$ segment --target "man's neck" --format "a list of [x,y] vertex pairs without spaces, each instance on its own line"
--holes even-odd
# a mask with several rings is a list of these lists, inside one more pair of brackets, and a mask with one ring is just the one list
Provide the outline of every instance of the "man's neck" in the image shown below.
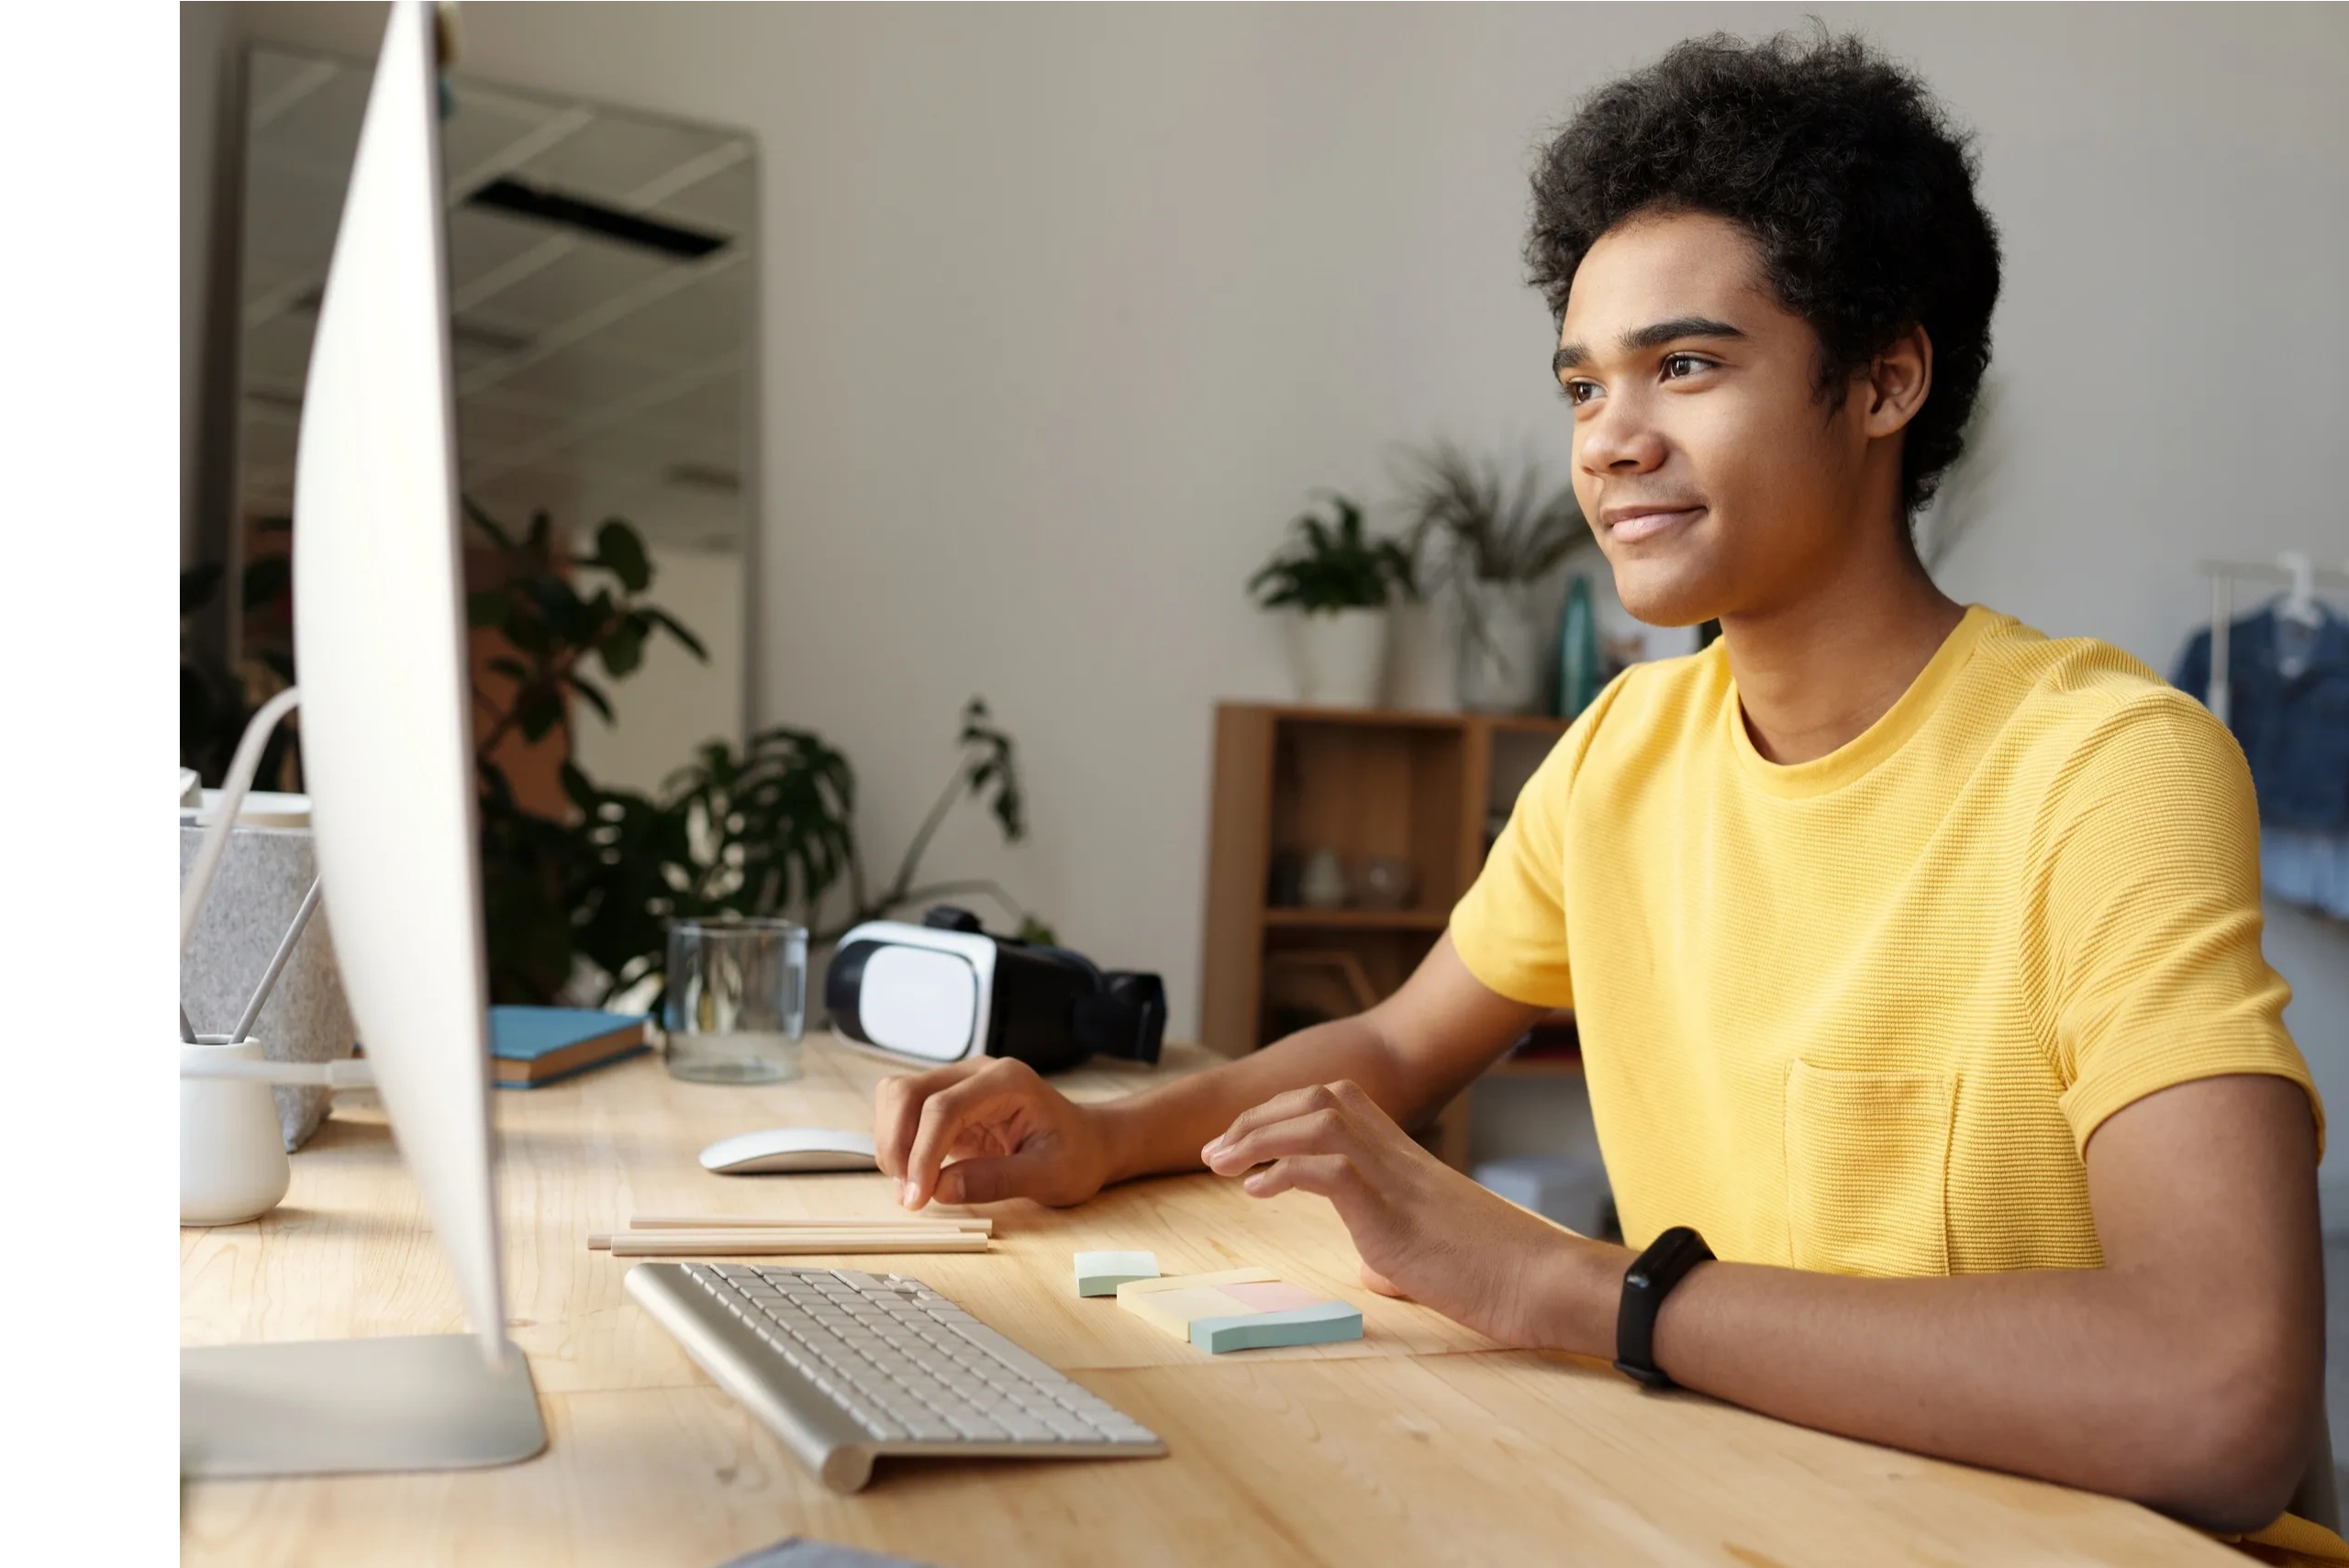
[[1773,762],[1790,765],[1825,756],[1858,737],[1887,712],[1917,678],[1963,617],[1965,607],[1941,592],[1906,550],[1876,559],[1857,561],[1798,601],[1767,611],[1723,617],[1723,640],[1750,737],[1760,754]]

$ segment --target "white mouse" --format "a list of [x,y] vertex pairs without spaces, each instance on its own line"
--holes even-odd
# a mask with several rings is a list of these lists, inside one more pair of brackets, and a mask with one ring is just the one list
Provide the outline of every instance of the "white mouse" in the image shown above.
[[705,1169],[717,1173],[741,1174],[800,1172],[867,1172],[878,1170],[874,1140],[870,1135],[845,1130],[807,1128],[785,1128],[742,1134],[722,1140],[701,1151],[698,1159]]

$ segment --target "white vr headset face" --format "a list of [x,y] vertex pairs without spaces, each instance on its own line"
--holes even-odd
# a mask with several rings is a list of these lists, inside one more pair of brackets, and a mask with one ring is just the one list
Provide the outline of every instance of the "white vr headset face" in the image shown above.
[[1016,1058],[1047,1073],[1071,1067],[1097,1053],[1155,1063],[1166,1013],[1163,984],[1155,974],[1104,971],[1075,952],[986,935],[968,912],[941,906],[922,925],[888,921],[866,922],[844,934],[825,979],[825,1001],[836,1030],[847,1038],[918,1064],[942,1064],[989,1054]]
[[926,1062],[945,1063],[985,1053],[987,1022],[991,1017],[996,947],[989,937],[894,922],[867,922],[844,935],[838,950],[844,956],[859,942],[874,944],[863,956],[855,990],[853,1020],[840,1017],[835,1002],[836,1021],[852,1024],[852,1035],[878,1049]]

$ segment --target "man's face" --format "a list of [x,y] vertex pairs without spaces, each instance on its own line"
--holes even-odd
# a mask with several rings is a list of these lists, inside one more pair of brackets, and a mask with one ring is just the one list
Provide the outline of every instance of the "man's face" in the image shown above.
[[1769,613],[1816,584],[1859,528],[1883,528],[1862,485],[1866,395],[1849,396],[1832,412],[1816,395],[1820,344],[1812,328],[1781,306],[1768,286],[1756,244],[1738,224],[1709,214],[1636,217],[1601,236],[1577,269],[1560,335],[1557,376],[1573,411],[1574,488],[1631,614],[1653,625],[1687,625],[1725,615]]

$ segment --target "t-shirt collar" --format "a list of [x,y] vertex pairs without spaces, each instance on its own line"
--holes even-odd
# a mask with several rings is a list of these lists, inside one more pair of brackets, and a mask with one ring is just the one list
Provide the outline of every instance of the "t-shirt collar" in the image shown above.
[[1959,622],[1900,697],[1861,734],[1828,754],[1801,763],[1779,764],[1764,758],[1753,745],[1732,677],[1722,718],[1731,732],[1731,742],[1744,772],[1767,792],[1788,797],[1807,797],[1831,792],[1858,780],[1898,751],[1932,714],[1998,616],[1979,604],[1968,606]]

